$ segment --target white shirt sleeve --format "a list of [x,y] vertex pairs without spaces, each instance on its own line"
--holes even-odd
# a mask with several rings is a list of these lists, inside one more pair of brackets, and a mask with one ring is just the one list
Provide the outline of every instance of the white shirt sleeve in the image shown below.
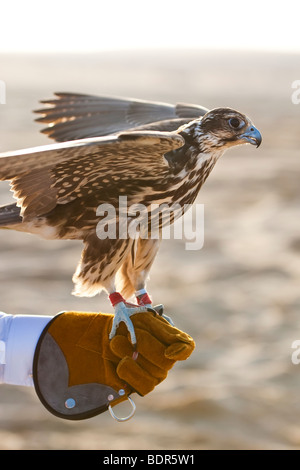
[[47,324],[52,318],[51,316],[23,315],[10,315],[0,312],[0,383],[18,385],[33,386],[32,371],[34,354],[37,342],[43,330]]

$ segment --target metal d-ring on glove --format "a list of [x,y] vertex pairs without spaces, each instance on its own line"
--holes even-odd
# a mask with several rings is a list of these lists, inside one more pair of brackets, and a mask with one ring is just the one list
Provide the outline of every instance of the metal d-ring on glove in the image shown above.
[[108,407],[108,409],[111,415],[116,421],[121,422],[128,421],[134,414],[136,410],[136,406],[134,402],[129,395],[127,398],[130,403],[132,407],[132,412],[131,410],[130,414],[123,418],[116,416],[110,404]]

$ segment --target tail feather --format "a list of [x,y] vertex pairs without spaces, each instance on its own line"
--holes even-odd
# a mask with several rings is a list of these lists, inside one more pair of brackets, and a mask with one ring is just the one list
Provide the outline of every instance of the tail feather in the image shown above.
[[10,226],[21,223],[22,222],[22,218],[20,215],[20,207],[17,206],[16,203],[12,203],[14,204],[4,205],[6,206],[0,206],[0,228],[10,228]]

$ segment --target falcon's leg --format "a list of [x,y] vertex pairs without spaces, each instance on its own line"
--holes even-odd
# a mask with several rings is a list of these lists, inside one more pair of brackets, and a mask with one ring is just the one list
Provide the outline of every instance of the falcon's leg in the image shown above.
[[118,326],[123,320],[129,331],[133,345],[136,341],[133,325],[130,319],[131,314],[148,311],[148,307],[130,304],[128,304],[122,296],[116,291],[115,284],[116,273],[130,252],[132,243],[132,240],[114,239],[107,239],[101,240],[94,236],[86,239],[80,262],[74,275],[73,280],[75,284],[74,294],[81,296],[92,296],[100,292],[103,288],[108,292],[110,300],[115,310],[115,315],[110,336],[111,339],[115,334]]
[[138,305],[153,309],[173,325],[172,320],[163,313],[163,305],[153,306],[152,301],[146,289],[146,282],[151,268],[160,245],[160,240],[154,239],[137,239],[132,247],[131,252],[127,257],[120,270],[119,282],[121,283],[121,293],[128,298],[134,294],[136,298]]
[[148,308],[153,308],[158,314],[162,315],[163,311],[163,305],[161,304],[153,306],[152,301],[148,294],[147,290],[144,288],[141,289],[135,292],[135,295],[138,305],[143,306],[150,307]]
[[136,343],[136,337],[134,329],[132,322],[130,318],[133,314],[146,312],[149,311],[154,311],[150,305],[148,306],[141,305],[141,306],[129,303],[117,292],[114,292],[109,295],[109,298],[114,308],[115,314],[111,331],[109,337],[109,339],[113,338],[120,323],[123,322],[125,323],[130,335],[132,344],[135,345]]
[[154,306],[152,305],[152,301],[147,292],[145,288],[144,288],[137,291],[135,293],[138,305],[143,305],[150,308],[154,309],[158,314],[164,318],[174,327],[174,323],[171,318],[163,313],[164,309],[164,305],[160,304]]

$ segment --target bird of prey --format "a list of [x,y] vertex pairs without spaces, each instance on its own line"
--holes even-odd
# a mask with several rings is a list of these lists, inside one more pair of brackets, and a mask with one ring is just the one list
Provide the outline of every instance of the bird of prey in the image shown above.
[[[128,205],[142,204],[148,209],[154,203],[178,204],[182,206],[193,203],[200,189],[217,161],[228,148],[247,143],[259,146],[262,140],[261,135],[246,115],[230,108],[220,108],[209,110],[200,106],[181,104],[174,105],[138,100],[64,93],[58,93],[54,99],[41,102],[48,106],[36,111],[42,116],[36,120],[48,125],[42,132],[55,140],[55,144],[0,154],[0,180],[9,180],[16,203],[0,207],[0,228],[11,229],[35,234],[48,239],[81,239],[84,245],[80,261],[73,277],[75,294],[81,296],[92,296],[106,289],[114,309],[115,315],[110,337],[114,335],[121,320],[126,323],[132,342],[136,343],[135,332],[130,318],[132,314],[152,308],[152,302],[146,290],[146,282],[161,241],[150,237],[121,237],[118,232],[115,238],[98,238],[97,229],[105,219],[96,212],[100,204],[109,204],[116,208],[116,220],[120,220],[119,196],[127,196]],[[129,300],[135,294],[137,303],[132,304]]]

